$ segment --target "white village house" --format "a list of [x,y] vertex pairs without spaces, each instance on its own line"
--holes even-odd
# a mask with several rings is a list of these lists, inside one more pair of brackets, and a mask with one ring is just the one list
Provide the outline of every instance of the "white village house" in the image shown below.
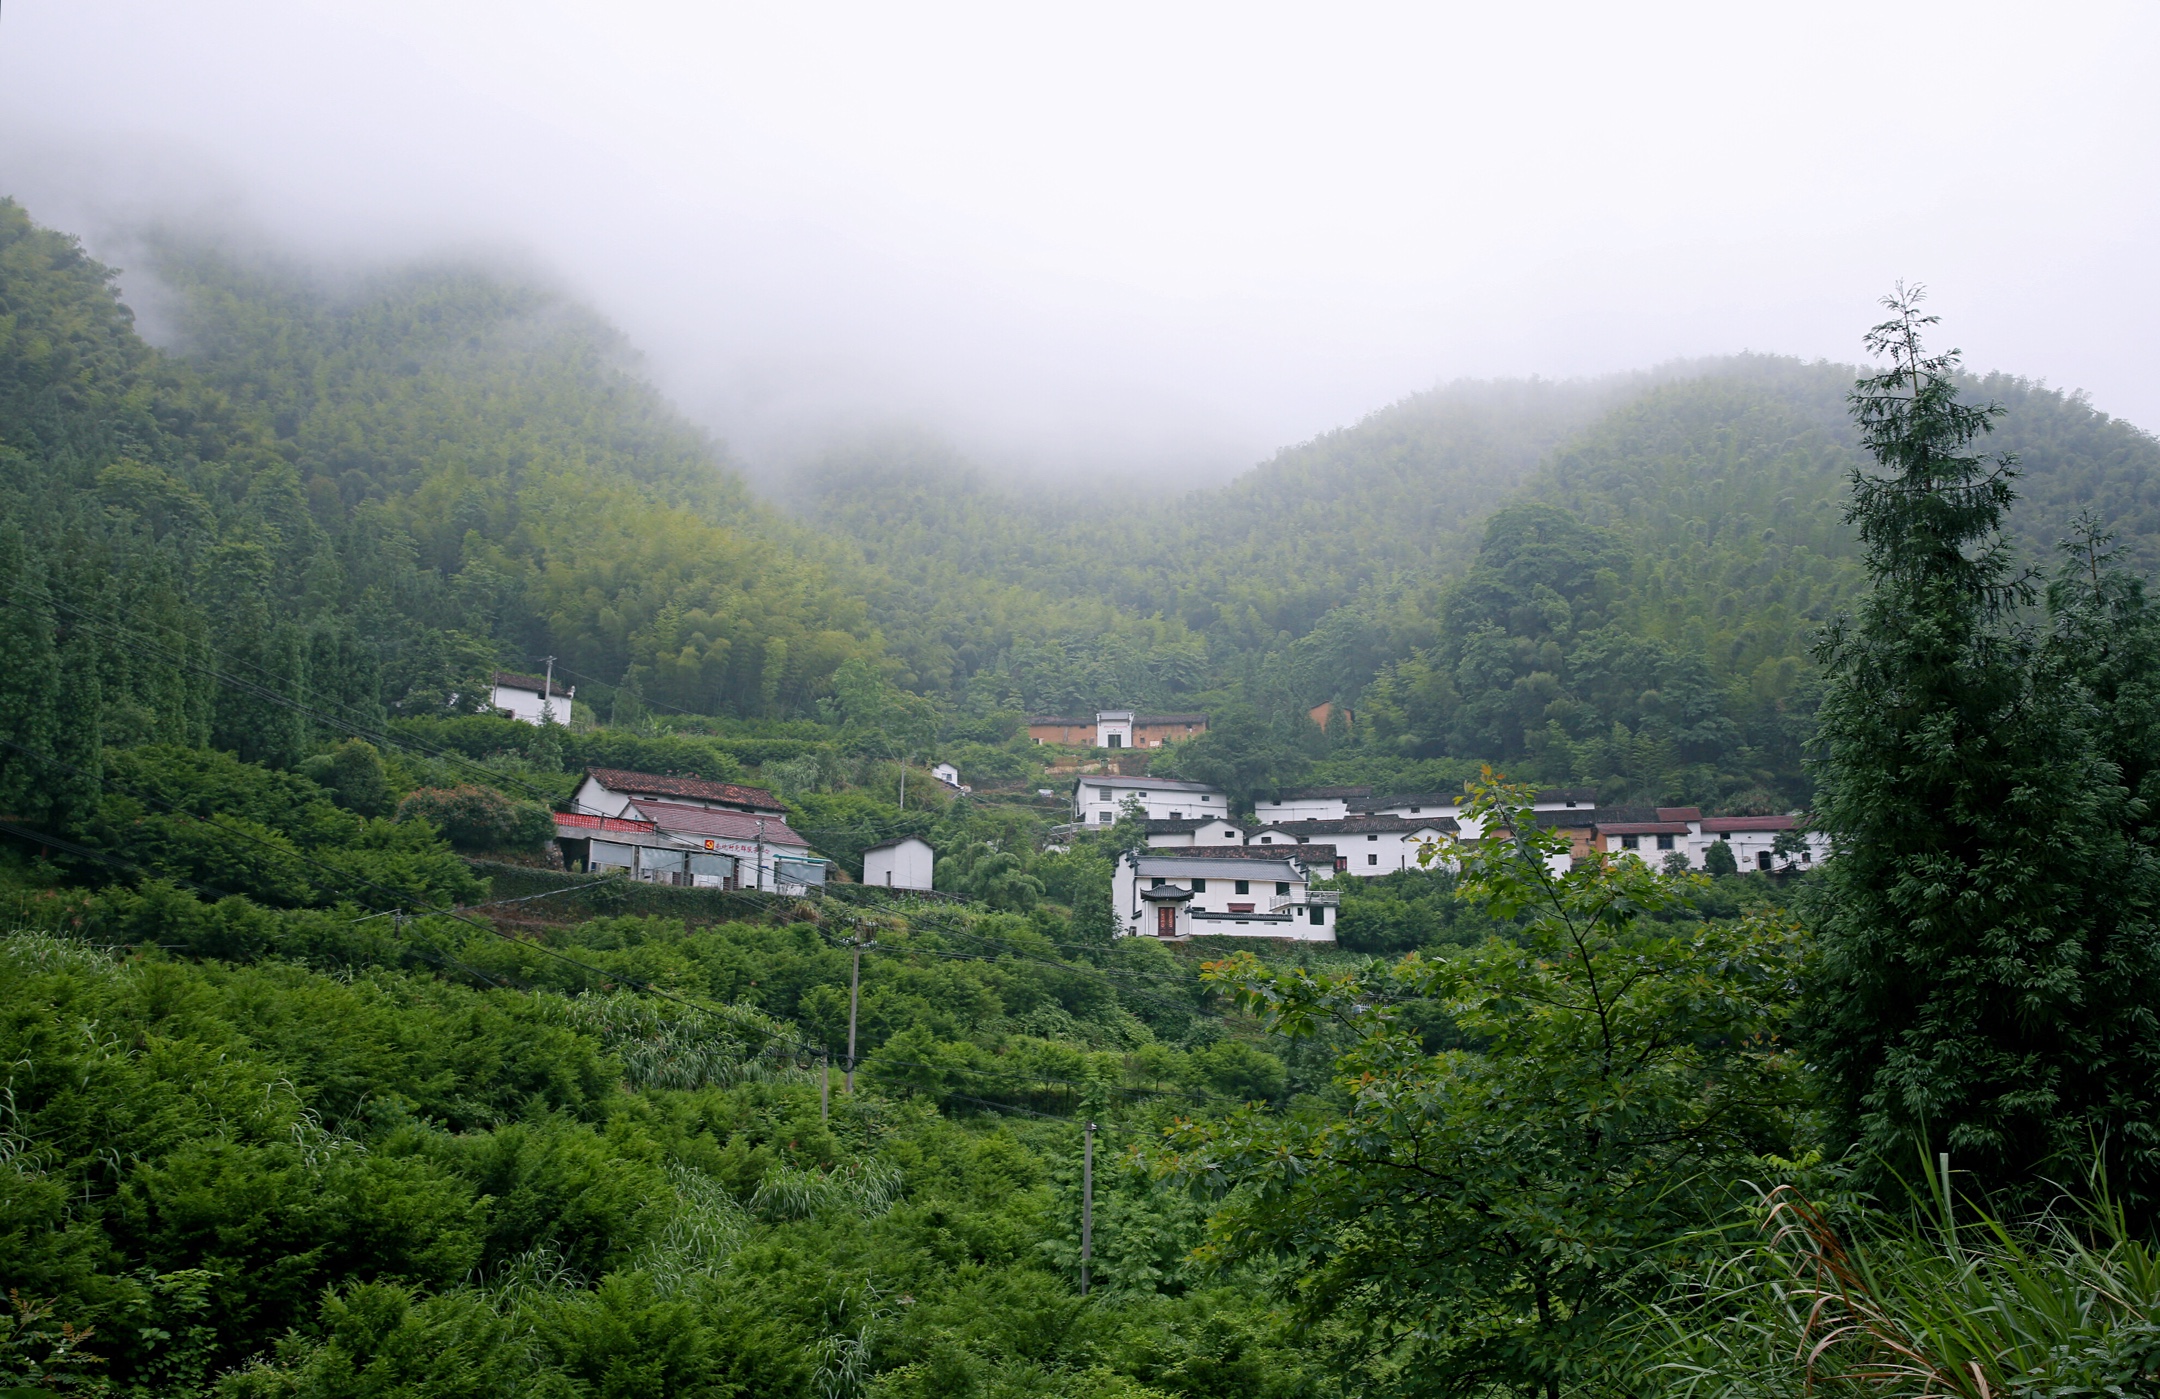
[[1124,801],[1137,799],[1146,820],[1179,820],[1229,816],[1229,798],[1220,789],[1201,783],[1164,778],[1118,776],[1114,774],[1084,776],[1073,787],[1073,821],[1087,825],[1111,826],[1119,819]]
[[1334,865],[1334,851],[1325,847],[1290,847],[1279,852],[1248,846],[1197,849],[1149,849],[1122,853],[1114,870],[1112,900],[1121,935],[1181,938],[1196,936],[1252,936],[1333,943],[1340,895],[1311,889],[1316,873],[1306,860],[1320,861],[1320,878]]
[[[1727,842],[1741,871],[1796,872],[1812,868],[1832,853],[1827,835],[1802,829],[1802,818],[1793,814],[1762,816],[1704,817],[1697,807],[1667,807],[1646,811],[1612,812],[1597,824],[1597,846],[1603,850],[1635,853],[1655,864],[1678,852],[1690,868],[1700,869],[1712,844]],[[1777,841],[1795,832],[1802,848],[1781,854],[1776,851]]]
[[566,687],[542,677],[508,672],[495,672],[492,678],[491,706],[504,716],[537,726],[549,722],[567,725],[571,719],[575,686]]
[[940,762],[933,765],[930,770],[932,776],[949,789],[957,792],[965,790],[962,784],[960,771],[951,762]]
[[[1361,817],[1448,818],[1461,824],[1463,838],[1476,838],[1476,820],[1461,817],[1465,798],[1461,793],[1377,795],[1366,785],[1296,789],[1255,802],[1254,820],[1265,825],[1340,820]],[[1538,813],[1564,813],[1580,816],[1586,829],[1597,802],[1594,788],[1555,788],[1536,791],[1531,808]]]
[[573,796],[570,811],[556,814],[557,836],[567,861],[588,869],[627,869],[637,878],[714,887],[793,892],[825,883],[830,862],[812,853],[806,839],[787,826],[787,813],[770,791],[727,782],[591,767]]
[[889,888],[927,890],[933,888],[934,851],[928,842],[917,836],[905,836],[870,846],[863,853],[863,884]]

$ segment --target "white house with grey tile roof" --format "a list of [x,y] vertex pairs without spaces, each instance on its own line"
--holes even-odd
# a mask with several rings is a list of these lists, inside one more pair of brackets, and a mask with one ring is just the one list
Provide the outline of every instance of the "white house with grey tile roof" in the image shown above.
[[1113,876],[1113,907],[1123,935],[1180,938],[1196,936],[1249,936],[1333,943],[1339,902],[1337,893],[1310,888],[1317,872],[1304,861],[1318,855],[1315,848],[1267,853],[1249,846],[1212,850],[1143,850],[1121,854]]
[[1139,801],[1145,820],[1186,820],[1229,815],[1229,799],[1224,792],[1207,784],[1166,778],[1132,777],[1110,774],[1083,776],[1074,783],[1073,794],[1074,821],[1088,826],[1106,826],[1116,823],[1128,798]]

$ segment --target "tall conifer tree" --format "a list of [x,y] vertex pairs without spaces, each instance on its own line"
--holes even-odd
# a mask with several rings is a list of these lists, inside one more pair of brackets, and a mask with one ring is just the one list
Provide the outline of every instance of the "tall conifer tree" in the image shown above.
[[1867,344],[1890,365],[1856,385],[1851,408],[1880,472],[1855,471],[1847,520],[1858,527],[1873,587],[1854,622],[1833,628],[1819,651],[1828,676],[1821,712],[1818,819],[1838,845],[1810,908],[1822,945],[1807,1018],[1835,1124],[1869,1161],[1902,1169],[1922,1142],[1987,1187],[2015,1194],[2046,1192],[2045,1178],[2072,1179],[2091,1141],[2107,1142],[2120,1186],[2149,1203],[2160,1193],[2154,1148],[2156,979],[2153,859],[2132,825],[2137,809],[2099,735],[2100,711],[2075,654],[2020,620],[2035,591],[2001,541],[2016,463],[1972,450],[2000,410],[1959,403],[1953,379],[1957,354],[1926,355],[1918,291],[1899,290]]
[[13,746],[0,748],[0,813],[40,822],[49,810],[45,796],[55,732],[59,672],[54,624],[42,565],[13,526],[0,526],[0,736]]

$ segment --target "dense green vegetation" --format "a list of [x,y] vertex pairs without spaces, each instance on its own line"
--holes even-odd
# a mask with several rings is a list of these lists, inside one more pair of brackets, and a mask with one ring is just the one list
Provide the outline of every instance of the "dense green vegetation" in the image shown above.
[[[1906,1393],[2133,1395],[2160,1383],[2152,1260],[2156,637],[2139,574],[2160,559],[2153,439],[2042,387],[1962,378],[1907,340],[1847,413],[1849,370],[1749,356],[1594,385],[1450,386],[1283,454],[1233,486],[1133,508],[1006,493],[921,443],[834,458],[773,510],[644,385],[607,329],[551,294],[466,267],[413,268],[342,281],[173,242],[154,261],[176,309],[171,350],[138,339],[104,268],[0,204],[0,1273],[0,1386],[135,1396],[1220,1396]],[[1072,772],[1025,738],[1026,713],[1101,704],[1207,708],[1207,736],[1124,760],[1218,782],[1243,802],[1306,780],[1478,793],[1497,838],[1381,880],[1340,879],[1340,946],[1112,940],[1111,860],[1143,838],[1130,820],[1044,846]],[[815,899],[634,885],[549,868],[550,815],[589,764],[764,783],[845,879],[875,840],[920,833],[938,850],[935,901],[837,884]],[[1484,763],[1524,780],[1595,783],[1606,803],[1682,799],[1741,813],[1814,805],[1841,854],[1804,878],[1555,859],[1565,846]],[[549,657],[580,688],[563,726],[483,714],[487,673]],[[1083,1124],[1095,1123],[1090,1282],[1080,1289]],[[2068,533],[2080,541],[2045,591],[2017,571]],[[1995,475],[1972,451],[1982,428],[2023,460]],[[972,794],[930,780],[931,758],[959,762]]]

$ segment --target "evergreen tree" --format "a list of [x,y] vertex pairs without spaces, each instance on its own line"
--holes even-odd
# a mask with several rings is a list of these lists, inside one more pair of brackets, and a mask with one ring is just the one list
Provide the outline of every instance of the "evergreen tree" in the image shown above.
[[62,828],[77,829],[97,815],[103,791],[102,691],[97,640],[86,627],[70,626],[59,648],[52,753],[58,761],[52,765],[43,789],[51,821]]
[[272,561],[268,549],[258,542],[223,543],[211,552],[205,582],[214,630],[218,669],[232,679],[215,694],[211,740],[214,746],[250,762],[290,768],[305,755],[310,728],[301,712],[269,696],[298,700],[305,696],[306,642],[298,625],[274,620],[269,601]]
[[2034,591],[2001,540],[2016,463],[1972,450],[1999,410],[1959,403],[1952,380],[1957,354],[1924,354],[1918,292],[1901,289],[1867,342],[1890,366],[1855,386],[1851,409],[1881,473],[1854,471],[1847,520],[1857,526],[1872,587],[1852,624],[1833,626],[1818,651],[1828,673],[1820,714],[1818,820],[1837,846],[1809,906],[1822,943],[1806,1019],[1835,1127],[1869,1161],[1895,1169],[1912,1160],[1916,1141],[2010,1195],[2044,1191],[2043,1175],[2072,1180],[2090,1141],[2108,1143],[2118,1186],[2149,1205],[2160,1193],[2153,1149],[2156,975],[2152,854],[2129,836],[2133,805],[2094,730],[2105,726],[2070,646],[2052,645],[2018,618]]
[[54,625],[42,566],[15,527],[0,527],[0,736],[13,746],[0,747],[0,814],[38,821],[50,810],[46,797],[53,772],[49,757],[54,753],[59,687],[59,665]]

